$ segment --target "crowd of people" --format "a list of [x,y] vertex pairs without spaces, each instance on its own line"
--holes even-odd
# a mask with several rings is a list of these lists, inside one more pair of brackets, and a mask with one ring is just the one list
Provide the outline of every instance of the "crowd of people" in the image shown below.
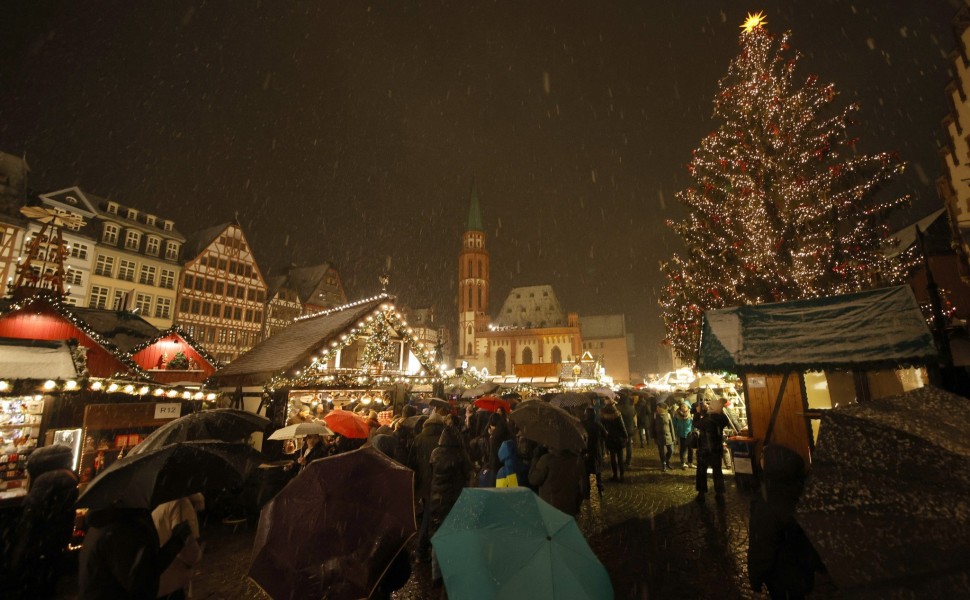
[[[542,499],[567,514],[578,516],[594,489],[602,496],[604,489],[603,469],[609,464],[612,483],[624,484],[636,441],[642,447],[655,443],[663,473],[673,468],[674,446],[679,449],[679,469],[697,468],[696,487],[700,501],[708,489],[707,467],[712,469],[715,495],[720,499],[725,491],[721,464],[722,433],[728,422],[715,399],[702,397],[691,406],[686,400],[624,393],[613,398],[590,394],[588,403],[577,415],[586,439],[584,449],[547,447],[524,436],[505,409],[485,410],[474,405],[439,399],[405,404],[398,414],[361,411],[370,431],[366,437],[306,435],[301,446],[283,449],[289,459],[282,471],[295,478],[313,461],[369,444],[415,472],[416,515],[420,525],[411,560],[431,563],[433,585],[441,585],[441,574],[430,541],[466,487],[529,487]],[[200,494],[165,503],[153,509],[111,509],[88,515],[88,532],[80,555],[79,588],[81,598],[185,598],[190,594],[192,573],[203,553],[197,513],[206,504]],[[77,495],[77,477],[70,469],[70,454],[67,448],[56,446],[35,451],[27,463],[32,482],[26,501],[20,537],[8,547],[12,564],[42,564],[46,568],[14,571],[19,585],[10,587],[40,598],[53,596],[57,573],[63,571],[63,552],[73,528],[73,508]],[[411,562],[405,557],[389,571],[375,596],[385,597],[408,581]],[[506,402],[513,412],[520,399],[510,397]]]

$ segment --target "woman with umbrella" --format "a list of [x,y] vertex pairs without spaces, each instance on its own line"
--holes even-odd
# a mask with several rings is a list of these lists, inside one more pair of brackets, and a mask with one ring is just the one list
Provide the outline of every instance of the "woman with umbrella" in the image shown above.
[[587,493],[588,477],[582,460],[577,453],[569,449],[557,449],[553,448],[534,459],[529,474],[529,483],[538,488],[539,497],[561,511],[574,517],[580,513],[582,502]]
[[298,457],[290,464],[283,468],[288,471],[294,468],[296,468],[302,471],[311,461],[325,457],[329,454],[327,447],[323,442],[321,435],[313,433],[306,436]]

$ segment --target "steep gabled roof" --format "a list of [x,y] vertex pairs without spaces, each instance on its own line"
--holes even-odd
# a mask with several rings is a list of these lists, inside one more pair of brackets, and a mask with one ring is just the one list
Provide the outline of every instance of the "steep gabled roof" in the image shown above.
[[314,294],[324,279],[327,273],[331,268],[331,264],[326,262],[321,264],[301,267],[291,267],[288,271],[285,285],[297,292],[302,303],[308,303],[314,299]]
[[209,380],[220,387],[241,384],[262,384],[268,382],[271,378],[288,370],[309,363],[314,354],[327,347],[328,343],[353,326],[387,301],[387,297],[379,297],[358,303],[354,303],[299,320],[258,344],[212,376]]
[[952,236],[946,209],[942,208],[930,214],[916,222],[894,233],[892,237],[896,239],[896,244],[886,250],[885,254],[890,257],[897,256],[914,246],[917,242],[916,228],[923,232],[927,255],[935,255],[953,253],[950,244]]
[[[134,361],[128,353],[121,349],[113,342],[102,335],[76,311],[93,309],[78,309],[46,295],[40,294],[31,296],[21,301],[12,303],[5,308],[4,313],[19,309],[22,310],[36,305],[49,307],[57,314],[82,331],[88,337],[125,366],[133,375],[146,379],[150,379],[149,375]],[[117,312],[115,311],[102,311],[106,312]]]
[[503,327],[525,327],[532,328],[566,326],[567,322],[566,316],[551,285],[539,285],[513,288],[509,293],[499,313],[494,320],[497,325]]
[[188,333],[181,325],[176,324],[165,330],[159,331],[154,337],[146,339],[128,350],[129,354],[134,356],[139,352],[149,346],[173,334],[177,335],[191,348],[216,369],[223,367],[222,363],[213,356]]
[[192,260],[196,258],[224,232],[235,223],[227,222],[197,231],[191,234],[186,236],[186,240],[183,246],[183,257],[187,260]]

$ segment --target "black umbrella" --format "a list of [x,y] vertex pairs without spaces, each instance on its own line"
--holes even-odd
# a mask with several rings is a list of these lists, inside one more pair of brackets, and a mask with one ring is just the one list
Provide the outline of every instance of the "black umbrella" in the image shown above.
[[280,599],[327,598],[334,600],[369,598],[383,575],[417,530],[414,513],[413,490],[414,473],[371,446],[312,462],[262,510],[248,574],[270,597]]
[[550,405],[561,408],[576,416],[581,415],[587,407],[593,406],[593,399],[588,395],[575,392],[566,392],[553,396],[549,401]]
[[529,402],[523,404],[509,414],[509,420],[515,424],[522,435],[526,438],[540,443],[550,448],[575,450],[580,451],[586,447],[585,431],[579,420],[565,410],[547,403],[539,402]]
[[109,508],[148,508],[198,492],[239,486],[252,468],[263,461],[262,455],[247,444],[210,441],[196,442],[177,442],[147,453],[127,456],[115,462],[90,482],[78,500],[77,506],[94,510]]
[[132,449],[131,454],[135,455],[153,451],[170,444],[178,442],[206,440],[215,440],[229,442],[236,442],[248,438],[251,433],[264,430],[270,423],[268,419],[247,411],[234,409],[217,409],[195,412],[174,420],[160,427]]
[[899,396],[836,408],[824,413],[809,482],[796,510],[797,518],[841,589],[874,590],[894,588],[916,590],[916,595],[934,595],[932,586],[944,581],[969,581],[970,569],[965,557],[970,551],[970,427],[970,400],[928,386]]
[[429,417],[429,415],[415,415],[401,420],[400,427],[413,431],[419,429]]

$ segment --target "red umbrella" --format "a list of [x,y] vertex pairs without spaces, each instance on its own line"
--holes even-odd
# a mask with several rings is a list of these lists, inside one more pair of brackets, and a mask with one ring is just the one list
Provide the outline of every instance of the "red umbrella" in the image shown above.
[[356,438],[360,439],[369,437],[370,427],[367,421],[362,417],[350,411],[339,409],[335,409],[323,417],[327,426],[336,433],[347,438]]
[[473,404],[480,409],[491,412],[497,412],[499,408],[503,409],[507,415],[511,410],[511,406],[507,401],[495,396],[484,396],[476,400],[475,400]]

